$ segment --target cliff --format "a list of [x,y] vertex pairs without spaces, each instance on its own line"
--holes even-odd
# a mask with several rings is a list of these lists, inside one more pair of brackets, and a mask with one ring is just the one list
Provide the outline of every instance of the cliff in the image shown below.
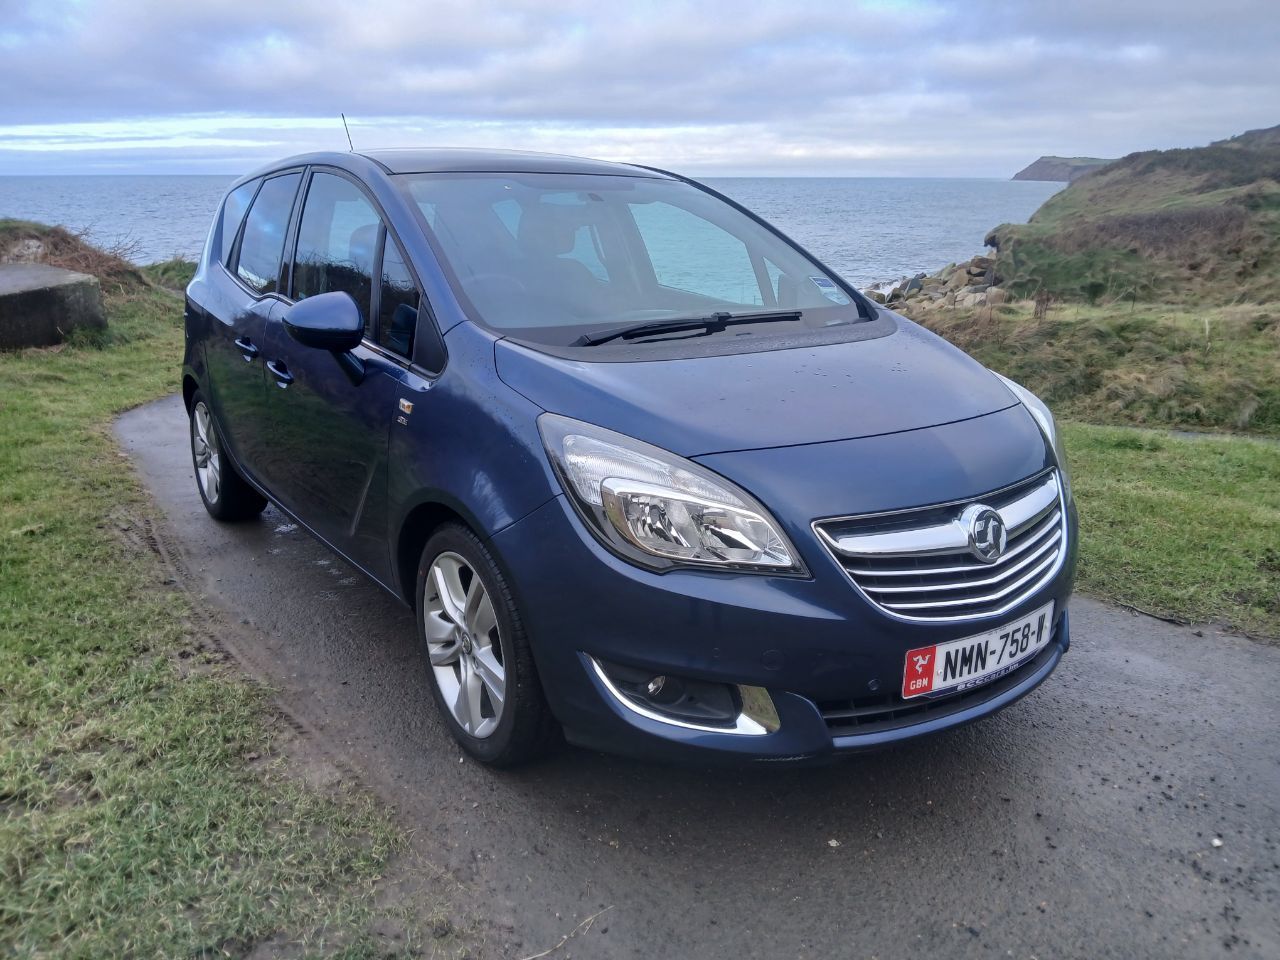
[[1053,156],[1043,156],[1013,176],[1013,180],[1049,181],[1056,182],[1071,182],[1084,174],[1113,162],[1108,159],[1081,157],[1068,158]]

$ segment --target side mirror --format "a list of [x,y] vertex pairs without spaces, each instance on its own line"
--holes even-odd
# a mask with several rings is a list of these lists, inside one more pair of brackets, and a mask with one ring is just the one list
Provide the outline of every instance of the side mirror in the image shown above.
[[307,298],[289,306],[282,318],[284,327],[293,339],[306,346],[343,354],[358,346],[363,338],[364,323],[360,310],[353,298],[346,292],[334,291]]

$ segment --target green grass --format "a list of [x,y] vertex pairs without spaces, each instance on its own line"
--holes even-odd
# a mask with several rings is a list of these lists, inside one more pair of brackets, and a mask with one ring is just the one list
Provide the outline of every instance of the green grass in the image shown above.
[[190,282],[195,273],[196,265],[193,261],[187,260],[180,257],[175,257],[162,262],[148,265],[142,268],[142,273],[152,282],[161,287],[178,292],[183,291]]
[[1232,438],[1177,439],[1161,432],[1069,424],[1063,427],[1081,519],[1080,589],[1088,593],[1189,622],[1219,622],[1270,640],[1280,638],[1280,443]]
[[379,905],[377,881],[405,858],[405,838],[376,803],[355,790],[304,787],[274,736],[265,693],[200,649],[214,623],[195,623],[187,596],[162,582],[166,572],[147,549],[125,546],[119,528],[135,525],[152,510],[109,430],[113,414],[174,390],[181,350],[180,302],[170,293],[142,287],[109,300],[110,331],[57,348],[0,355],[0,955],[78,957],[238,956],[260,943],[323,955],[454,954],[458,941],[420,936],[421,926],[445,908],[427,896],[410,908]]
[[1280,307],[1272,305],[1189,308],[1183,306],[1114,304],[1097,307],[1067,304],[1054,306],[1043,320],[1033,319],[1031,304],[1020,303],[989,310],[916,310],[910,302],[905,308],[929,328],[951,340],[986,365],[1028,386],[1064,418],[1096,423],[1160,426],[1198,430],[1243,431],[1280,437]]

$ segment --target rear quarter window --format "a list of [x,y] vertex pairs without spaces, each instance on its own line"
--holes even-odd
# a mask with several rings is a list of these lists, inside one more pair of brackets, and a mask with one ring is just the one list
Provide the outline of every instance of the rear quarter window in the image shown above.
[[253,180],[238,187],[229,193],[224,201],[219,218],[214,242],[218,261],[225,265],[229,265],[235,241],[245,214],[261,182],[260,180]]

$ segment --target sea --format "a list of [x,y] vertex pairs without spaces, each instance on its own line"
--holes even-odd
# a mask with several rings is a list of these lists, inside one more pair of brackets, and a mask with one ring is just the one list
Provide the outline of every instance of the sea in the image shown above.
[[[769,220],[850,282],[862,288],[886,284],[922,271],[932,271],[982,252],[987,231],[1004,222],[1024,222],[1062,184],[1044,182],[949,178],[865,178],[708,178],[705,182]],[[84,233],[94,242],[123,248],[135,261],[145,264],[178,256],[194,260],[202,248],[214,208],[234,177],[202,175],[90,175],[82,176],[0,176],[0,216],[60,225]]]

